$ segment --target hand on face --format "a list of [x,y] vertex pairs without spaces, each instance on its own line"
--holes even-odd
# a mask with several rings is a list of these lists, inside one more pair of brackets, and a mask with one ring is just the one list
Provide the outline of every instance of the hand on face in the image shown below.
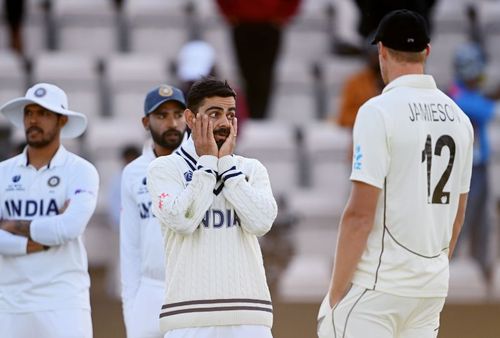
[[206,114],[197,114],[199,115],[193,118],[193,126],[192,133],[196,152],[198,156],[209,155],[218,156],[218,150],[213,133],[213,124]]
[[229,136],[228,136],[219,150],[218,157],[221,158],[224,156],[228,155],[232,155],[234,152],[236,144],[237,128],[237,119],[235,116],[234,118],[231,122],[230,127],[230,131]]

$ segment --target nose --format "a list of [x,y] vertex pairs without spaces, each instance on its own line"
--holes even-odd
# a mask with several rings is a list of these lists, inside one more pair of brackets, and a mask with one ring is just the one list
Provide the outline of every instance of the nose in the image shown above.
[[172,128],[173,126],[173,128],[177,127],[177,120],[174,116],[170,115],[167,118],[167,126]]

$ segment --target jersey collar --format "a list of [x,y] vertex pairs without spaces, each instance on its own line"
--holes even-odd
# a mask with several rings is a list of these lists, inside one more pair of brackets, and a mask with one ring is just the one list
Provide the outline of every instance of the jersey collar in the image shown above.
[[[68,152],[64,147],[63,145],[60,145],[57,151],[50,161],[49,162],[46,167],[47,169],[60,166],[66,161],[67,156]],[[20,166],[26,167],[29,165],[29,161],[28,157],[27,150],[28,147],[26,146],[23,151],[18,157],[17,161],[17,165]]]
[[392,81],[383,89],[383,93],[387,92],[394,88],[401,87],[408,87],[428,89],[438,89],[434,79],[431,75],[423,74],[410,74],[408,75],[403,75],[397,78]]
[[183,158],[191,168],[194,171],[196,167],[196,164],[199,158],[197,154],[195,149],[194,142],[191,136],[189,136],[181,145],[175,152],[177,154]]

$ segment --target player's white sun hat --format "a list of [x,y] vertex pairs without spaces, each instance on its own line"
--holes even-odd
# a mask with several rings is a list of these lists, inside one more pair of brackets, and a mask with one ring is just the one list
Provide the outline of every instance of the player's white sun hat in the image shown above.
[[68,99],[66,93],[61,89],[54,85],[46,83],[39,83],[28,89],[24,97],[17,98],[10,101],[0,107],[0,112],[13,124],[18,128],[24,128],[24,107],[29,104],[37,104],[45,108],[50,111],[63,115],[68,116],[68,121],[61,131],[61,138],[74,138],[80,136],[85,130],[87,126],[87,119],[85,115],[81,113],[72,111],[68,109]]

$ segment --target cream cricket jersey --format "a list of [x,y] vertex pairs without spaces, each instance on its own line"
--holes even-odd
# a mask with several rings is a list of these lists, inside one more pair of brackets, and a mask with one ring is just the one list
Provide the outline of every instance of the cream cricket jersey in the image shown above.
[[460,194],[468,192],[472,165],[473,130],[469,119],[452,100],[439,90],[431,75],[405,75],[394,80],[385,87],[382,94],[370,100],[361,107],[357,116],[353,132],[354,150],[351,180],[364,182],[382,189],[377,206],[374,226],[352,282],[363,287],[402,296],[423,297],[443,297],[447,295],[449,275],[448,250]]
[[270,228],[277,214],[277,207],[272,193],[267,171],[259,161],[238,156],[226,156],[219,159],[214,156],[197,156],[191,137],[181,147],[175,154],[158,158],[149,165],[147,184],[152,200],[152,208],[162,227],[165,239],[166,283],[166,294],[160,317],[160,325],[163,332],[174,329],[207,326],[242,325],[255,325],[272,326],[272,306],[265,275],[262,257],[257,237],[265,234]]
[[[89,297],[89,277],[87,269],[87,257],[81,236],[95,209],[99,182],[98,174],[94,165],[60,147],[48,165],[38,170],[29,164],[25,148],[23,153],[0,163],[0,219],[31,220],[30,236],[34,241],[50,247],[47,251],[26,254],[27,238],[0,231],[0,312],[18,313],[45,310],[80,308],[90,310]],[[67,210],[60,212],[66,201],[70,201]]]
[[151,198],[148,192],[146,175],[148,166],[155,158],[152,148],[147,146],[140,157],[133,161],[124,168],[122,176],[121,193],[120,240],[120,264],[122,280],[122,297],[126,322],[130,321],[130,314],[141,282],[153,283],[163,290],[165,277],[163,242],[160,226],[151,209]]

